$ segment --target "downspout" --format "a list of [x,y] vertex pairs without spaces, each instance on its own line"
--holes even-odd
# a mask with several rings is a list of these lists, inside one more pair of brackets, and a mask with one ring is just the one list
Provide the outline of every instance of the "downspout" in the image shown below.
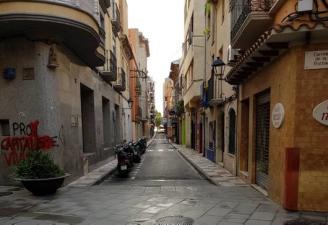
[[[204,34],[204,75],[203,90],[206,81],[207,67],[207,47],[206,34]],[[206,143],[205,139],[206,119],[205,108],[204,106],[203,121],[203,131],[202,129],[203,134],[202,143],[202,152],[204,157],[206,156],[205,151],[206,151],[205,144]],[[204,22],[204,26],[206,29],[206,11],[204,17],[205,17]]]

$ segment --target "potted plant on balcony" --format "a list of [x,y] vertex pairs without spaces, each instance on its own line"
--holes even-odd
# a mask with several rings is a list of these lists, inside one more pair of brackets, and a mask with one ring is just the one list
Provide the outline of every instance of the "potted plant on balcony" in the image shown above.
[[59,166],[55,164],[53,160],[48,153],[43,152],[40,150],[34,150],[29,153],[26,159],[20,162],[17,166],[15,170],[15,174],[16,180],[21,182],[24,187],[35,195],[38,196],[47,195],[56,193],[57,189],[61,187],[65,178],[70,174],[65,174],[63,170]]

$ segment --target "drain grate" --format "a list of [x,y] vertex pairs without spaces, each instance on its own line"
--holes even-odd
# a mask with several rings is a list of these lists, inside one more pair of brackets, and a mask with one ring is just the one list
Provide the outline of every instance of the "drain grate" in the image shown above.
[[320,221],[315,220],[301,219],[297,219],[295,220],[290,220],[285,222],[284,225],[324,225],[327,223]]
[[190,218],[181,216],[166,216],[168,217],[164,217],[157,220],[156,221],[155,225],[192,225],[194,224],[194,220]]
[[7,192],[0,192],[0,197],[4,196],[8,196],[14,193],[9,191]]

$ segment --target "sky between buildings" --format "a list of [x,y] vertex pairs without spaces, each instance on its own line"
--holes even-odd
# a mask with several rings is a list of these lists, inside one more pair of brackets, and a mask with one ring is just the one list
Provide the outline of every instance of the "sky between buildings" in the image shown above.
[[163,85],[165,78],[169,76],[171,62],[181,57],[183,37],[183,29],[184,0],[127,0],[129,13],[129,28],[138,28],[144,35],[149,40],[150,54],[148,61],[148,66],[149,76],[151,76],[155,82],[155,93],[156,109],[161,112],[163,112]]

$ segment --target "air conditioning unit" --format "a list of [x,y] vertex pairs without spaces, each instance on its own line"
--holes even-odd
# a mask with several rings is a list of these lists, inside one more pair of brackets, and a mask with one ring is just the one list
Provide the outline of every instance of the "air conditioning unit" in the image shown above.
[[238,54],[239,50],[240,49],[234,49],[230,46],[232,45],[229,45],[228,50],[228,64],[232,64],[236,62],[236,59],[239,53]]
[[297,11],[299,12],[303,12],[312,11],[313,9],[313,1],[311,0],[298,0]]

